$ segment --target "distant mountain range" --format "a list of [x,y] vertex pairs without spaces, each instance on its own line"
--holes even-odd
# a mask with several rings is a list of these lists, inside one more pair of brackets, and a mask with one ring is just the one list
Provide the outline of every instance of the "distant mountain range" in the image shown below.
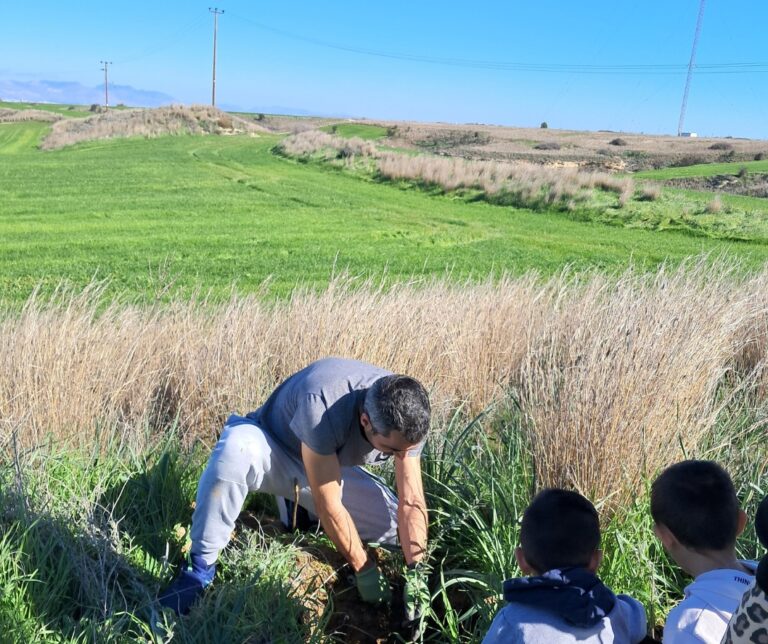
[[[104,86],[88,87],[77,82],[44,80],[36,81],[27,81],[5,80],[0,79],[0,99],[12,101],[84,104],[104,103]],[[109,85],[109,101],[111,105],[123,104],[132,106],[155,107],[162,105],[166,105],[175,101],[173,97],[162,92],[143,90],[124,85]]]
[[[77,82],[67,81],[36,80],[32,81],[4,80],[0,78],[0,100],[10,101],[87,105],[104,103],[104,86],[88,87]],[[155,107],[182,102],[167,94],[156,91],[138,89],[125,85],[109,85],[109,103],[113,106],[120,104],[138,107]],[[305,109],[281,105],[267,105],[245,108],[240,104],[217,102],[217,106],[226,111],[307,116],[326,116],[338,118],[348,118],[342,114],[322,114]]]

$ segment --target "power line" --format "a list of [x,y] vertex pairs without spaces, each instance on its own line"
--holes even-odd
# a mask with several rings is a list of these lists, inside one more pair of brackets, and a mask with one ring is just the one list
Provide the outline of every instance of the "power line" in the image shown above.
[[216,78],[216,60],[217,38],[217,26],[218,16],[224,13],[224,10],[218,10],[218,8],[209,8],[209,12],[213,14],[214,18],[213,45],[213,61],[212,84],[212,106],[215,106]]
[[136,61],[158,52],[166,49],[175,44],[179,37],[184,35],[198,27],[202,24],[205,19],[204,16],[198,16],[184,27],[172,33],[163,39],[163,44],[145,49],[140,52],[121,60],[117,61],[118,65]]
[[[504,71],[532,72],[539,73],[645,75],[678,75],[685,74],[688,66],[684,64],[629,64],[607,65],[548,63],[534,63],[439,57],[356,47],[335,43],[301,35],[267,25],[237,14],[229,13],[230,16],[282,37],[304,42],[320,47],[346,52],[383,58],[447,66]],[[712,63],[696,65],[696,74],[741,74],[768,73],[768,62],[731,62],[729,63]]]

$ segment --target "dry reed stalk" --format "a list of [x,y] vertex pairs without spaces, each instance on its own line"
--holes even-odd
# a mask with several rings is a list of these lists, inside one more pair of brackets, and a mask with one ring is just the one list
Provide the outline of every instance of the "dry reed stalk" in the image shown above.
[[[766,281],[765,273],[747,284],[739,284],[731,271],[701,263],[676,270],[661,269],[653,278],[627,273],[615,284],[596,277],[581,290],[566,290],[542,329],[536,351],[530,353],[522,370],[522,407],[526,415],[543,484],[574,486],[594,498],[613,498],[613,502],[626,501],[626,492],[636,490],[643,476],[651,475],[657,467],[694,453],[714,423],[719,407],[717,389],[742,361],[742,378],[750,378],[755,368],[765,363],[765,298],[757,302],[755,297]],[[752,345],[751,365],[744,364],[743,353]],[[754,345],[752,338],[763,337],[763,345]]]
[[337,275],[323,292],[299,288],[289,300],[266,305],[258,296],[236,297],[220,306],[197,300],[147,308],[105,302],[98,284],[80,294],[61,292],[49,303],[33,295],[21,313],[5,313],[0,320],[0,416],[4,426],[19,426],[19,441],[32,446],[50,436],[59,441],[89,444],[96,424],[136,441],[144,426],[161,433],[177,419],[185,437],[213,440],[228,412],[247,412],[260,404],[276,384],[311,361],[330,354],[360,359],[420,378],[431,391],[438,427],[459,404],[474,413],[513,391],[523,412],[542,484],[574,486],[595,498],[625,495],[636,489],[642,475],[681,456],[680,445],[693,452],[713,425],[718,409],[716,391],[726,380],[760,376],[768,344],[768,271],[743,281],[721,262],[703,262],[650,276],[629,272],[618,278],[563,275],[544,282],[532,276],[458,285],[442,281],[397,284],[387,288]]
[[420,377],[434,392],[435,408],[445,410],[465,401],[478,410],[498,396],[511,366],[520,362],[523,348],[516,340],[543,312],[542,288],[531,277],[463,287],[437,282],[425,285],[401,284],[385,290],[370,283],[360,286],[351,279],[338,277],[322,293],[298,290],[289,301],[267,306],[257,297],[234,298],[225,306],[210,306],[201,302],[177,303],[162,309],[144,309],[116,304],[104,306],[98,286],[79,294],[61,293],[50,305],[33,296],[19,315],[8,315],[0,323],[0,417],[9,420],[27,418],[22,434],[26,445],[38,442],[50,433],[58,440],[90,440],[95,425],[115,426],[134,433],[144,424],[162,430],[176,418],[188,436],[214,436],[227,412],[244,412],[257,406],[280,380],[312,360],[331,354],[362,359]]
[[284,153],[291,156],[303,157],[323,152],[326,159],[335,158],[340,156],[344,158],[354,156],[372,157],[377,155],[377,148],[372,142],[356,137],[346,138],[332,135],[320,130],[308,130],[287,137],[281,142],[280,146]]
[[705,209],[707,213],[712,214],[720,214],[723,210],[723,203],[720,195],[715,195],[712,199],[707,205]]
[[441,187],[445,192],[464,188],[479,189],[489,196],[513,195],[519,203],[534,205],[538,203],[573,208],[578,200],[585,197],[582,193],[595,187],[618,193],[620,206],[624,206],[634,193],[634,182],[629,178],[616,178],[605,173],[581,172],[576,167],[554,167],[525,162],[503,162],[428,155],[411,155],[379,150],[372,142],[354,138],[349,139],[314,130],[288,136],[280,145],[284,153],[291,156],[302,157],[318,155],[329,161],[336,158],[363,157],[375,159],[378,173],[384,179],[418,181]]
[[43,110],[32,109],[16,110],[12,109],[0,108],[0,123],[21,122],[37,121],[40,122],[55,122],[65,118],[61,115]]

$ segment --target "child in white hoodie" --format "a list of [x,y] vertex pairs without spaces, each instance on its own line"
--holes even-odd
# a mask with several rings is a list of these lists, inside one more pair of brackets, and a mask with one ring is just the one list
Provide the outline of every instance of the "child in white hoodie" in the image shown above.
[[669,613],[664,630],[663,644],[719,644],[724,635],[730,618],[748,587],[753,583],[757,562],[736,560],[735,541],[746,525],[746,514],[740,509],[733,484],[727,472],[713,461],[688,460],[671,466],[662,472],[651,487],[651,513],[654,520],[654,531],[671,558],[687,573],[694,577],[694,581],[684,589],[684,600]]

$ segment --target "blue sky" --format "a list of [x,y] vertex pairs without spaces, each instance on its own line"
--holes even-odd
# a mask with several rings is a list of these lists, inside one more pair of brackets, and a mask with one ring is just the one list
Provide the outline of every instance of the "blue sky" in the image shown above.
[[[542,120],[555,128],[675,133],[700,0],[593,1],[475,2],[392,0],[386,3],[334,2],[222,2],[218,36],[217,103],[223,107],[265,111],[276,109],[345,116],[451,122],[472,122],[537,127]],[[69,81],[97,89],[103,81],[99,60],[111,60],[110,83],[164,94],[184,103],[210,102],[213,17],[206,2],[32,2],[5,4],[0,25],[0,80],[22,84],[43,81]],[[702,135],[768,138],[768,54],[764,46],[768,4],[763,0],[710,0],[706,4],[684,127]]]

